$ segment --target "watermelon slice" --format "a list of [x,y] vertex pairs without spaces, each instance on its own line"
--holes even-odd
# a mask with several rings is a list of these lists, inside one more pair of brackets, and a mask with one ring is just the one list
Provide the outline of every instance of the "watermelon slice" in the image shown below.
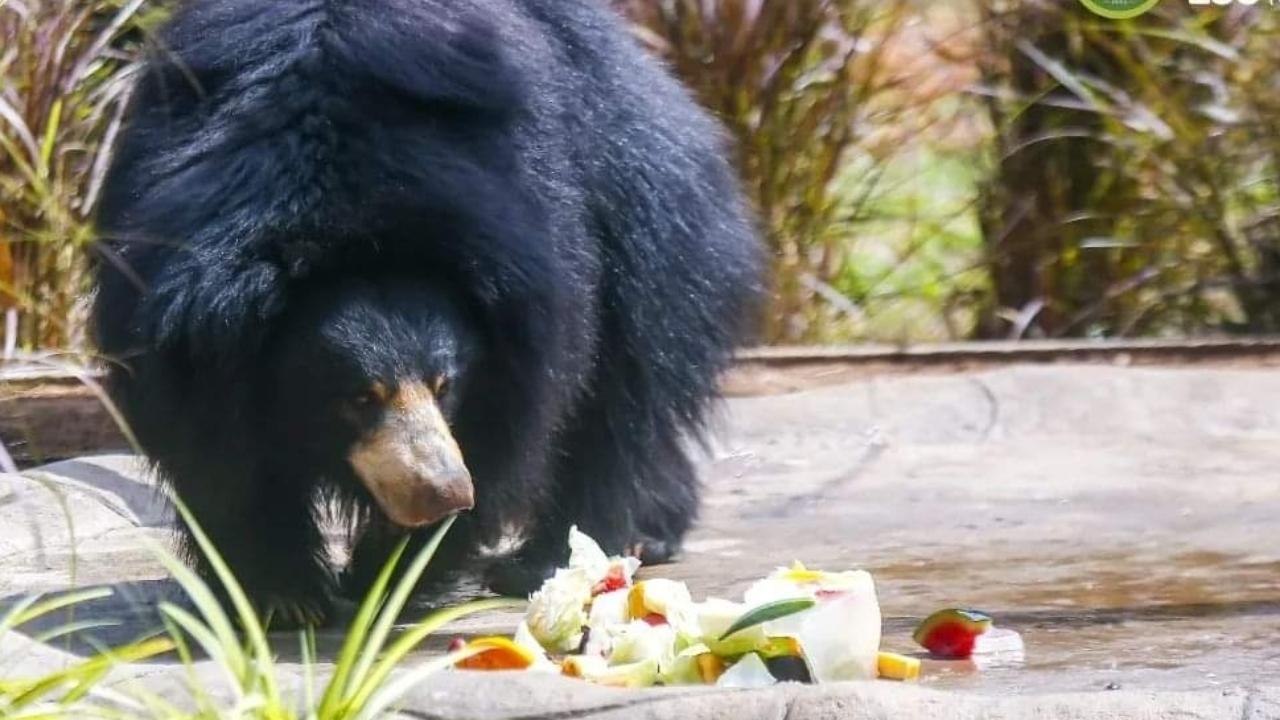
[[934,613],[921,622],[913,634],[914,640],[937,657],[948,659],[963,659],[972,656],[977,638],[991,629],[993,622],[991,617],[979,611],[949,608]]
[[616,563],[611,565],[605,577],[593,586],[592,591],[593,596],[611,592],[618,590],[627,588],[630,583],[626,570],[621,564]]

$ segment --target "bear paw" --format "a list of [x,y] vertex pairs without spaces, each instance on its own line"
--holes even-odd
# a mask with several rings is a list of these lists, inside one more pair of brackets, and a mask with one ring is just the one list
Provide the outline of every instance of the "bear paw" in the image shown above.
[[310,627],[323,627],[332,615],[332,604],[328,599],[312,597],[269,597],[259,602],[260,614],[266,627],[271,631],[293,631]]
[[672,562],[677,559],[682,549],[682,542],[676,541],[664,540],[641,534],[625,546],[623,554],[638,558],[645,565],[662,565]]

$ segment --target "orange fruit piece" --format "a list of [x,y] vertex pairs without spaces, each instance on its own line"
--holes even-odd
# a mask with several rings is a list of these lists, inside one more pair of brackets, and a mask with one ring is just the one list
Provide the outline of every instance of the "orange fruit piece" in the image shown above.
[[461,669],[486,671],[507,670],[523,670],[532,666],[536,658],[530,650],[518,645],[507,637],[481,637],[465,644],[463,650],[476,650],[476,653],[457,662],[455,666]]

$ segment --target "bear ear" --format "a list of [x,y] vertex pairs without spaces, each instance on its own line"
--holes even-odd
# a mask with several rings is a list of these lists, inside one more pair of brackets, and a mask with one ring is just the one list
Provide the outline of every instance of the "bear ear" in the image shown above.
[[271,323],[284,310],[287,276],[278,266],[262,261],[239,264],[204,264],[194,258],[170,266],[153,284],[138,312],[137,324],[141,339],[157,350],[184,353],[196,367],[233,368],[251,360],[262,346]]

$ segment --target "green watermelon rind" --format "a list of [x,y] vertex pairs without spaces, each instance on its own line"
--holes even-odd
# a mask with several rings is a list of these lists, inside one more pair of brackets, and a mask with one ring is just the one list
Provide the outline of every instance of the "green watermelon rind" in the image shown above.
[[927,639],[940,627],[946,624],[953,623],[961,625],[973,631],[975,636],[983,634],[992,627],[993,619],[985,613],[971,609],[947,608],[933,613],[923,620],[917,627],[913,634],[913,640],[924,647],[929,648]]

